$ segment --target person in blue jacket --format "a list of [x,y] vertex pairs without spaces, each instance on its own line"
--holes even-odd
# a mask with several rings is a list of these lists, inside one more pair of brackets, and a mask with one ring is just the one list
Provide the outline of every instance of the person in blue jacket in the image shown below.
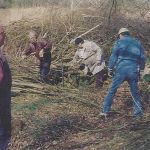
[[127,81],[129,85],[133,100],[134,114],[135,117],[144,115],[143,114],[142,106],[141,104],[141,100],[138,89],[138,85],[139,75],[142,75],[145,67],[145,60],[144,49],[140,42],[134,38],[130,36],[130,31],[126,28],[121,28],[118,33],[118,40],[116,41],[112,50],[112,53],[109,60],[108,69],[109,75],[111,76],[115,69],[115,74],[113,80],[111,88],[109,90],[107,95],[104,100],[102,111],[100,114],[102,116],[107,116],[109,112],[116,92],[120,85],[125,81]]

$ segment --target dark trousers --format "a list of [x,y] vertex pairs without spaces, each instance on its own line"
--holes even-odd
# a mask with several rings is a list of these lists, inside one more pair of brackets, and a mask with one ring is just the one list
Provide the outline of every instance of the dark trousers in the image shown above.
[[96,74],[96,85],[94,86],[98,87],[102,87],[105,80],[107,80],[108,76],[108,73],[106,69],[104,69],[102,70]]
[[49,75],[51,62],[47,62],[41,61],[40,64],[40,77],[42,82],[46,82],[46,84],[49,80]]
[[11,86],[8,86],[4,88],[0,88],[0,150],[6,150],[7,147],[11,136]]

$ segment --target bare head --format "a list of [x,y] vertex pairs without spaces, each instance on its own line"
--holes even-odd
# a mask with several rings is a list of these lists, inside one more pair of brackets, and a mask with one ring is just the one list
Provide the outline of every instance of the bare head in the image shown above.
[[30,42],[36,42],[37,40],[38,35],[37,34],[35,31],[31,30],[31,32],[30,30],[28,35]]

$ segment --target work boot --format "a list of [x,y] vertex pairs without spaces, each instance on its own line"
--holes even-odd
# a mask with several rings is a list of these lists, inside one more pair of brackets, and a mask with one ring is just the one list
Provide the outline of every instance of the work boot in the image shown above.
[[99,115],[102,116],[107,116],[109,114],[101,112]]
[[105,118],[109,115],[106,113],[101,112],[99,115],[100,117]]

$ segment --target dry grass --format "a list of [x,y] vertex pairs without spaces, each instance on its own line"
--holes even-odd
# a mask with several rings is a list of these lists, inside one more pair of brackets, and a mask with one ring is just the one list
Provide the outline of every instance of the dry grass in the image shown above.
[[[65,16],[63,15],[68,13],[68,9],[59,7],[54,6],[56,7],[39,7],[23,8],[19,8],[15,7],[17,8],[4,9],[0,9],[0,22],[1,22],[6,25],[11,23],[14,22],[24,19],[35,20],[39,20],[41,22],[53,15],[58,16],[58,15],[60,16],[58,17]],[[61,13],[61,16],[60,15]]]
[[[126,106],[124,100],[128,96],[122,94],[123,87],[118,90],[117,99],[114,104],[114,108],[120,111],[121,113],[107,120],[99,119],[98,114],[102,105],[103,100],[109,85],[105,85],[104,89],[97,90],[93,87],[89,88],[81,87],[77,89],[71,86],[69,87],[43,85],[43,90],[46,89],[57,94],[57,96],[49,96],[25,93],[22,93],[12,98],[13,131],[12,142],[10,146],[10,150],[21,150],[49,149],[58,150],[62,149],[67,150],[77,149],[81,150],[98,149],[115,149],[113,150],[127,149],[133,134],[136,141],[140,143],[136,138],[140,132],[139,130],[133,131],[129,126],[123,126],[127,124],[132,120],[126,118],[124,110],[127,110],[130,114],[133,106]],[[53,44],[57,47],[53,54],[53,62],[60,62],[60,58],[59,55],[63,52],[65,58],[71,59],[75,50],[69,43],[72,38],[83,33],[103,20],[98,19],[82,18],[82,11],[78,12],[71,12],[68,9],[57,7],[46,8],[42,7],[37,7],[35,8],[15,8],[3,11],[0,16],[5,15],[1,21],[7,24],[6,28],[7,38],[8,36],[6,49],[11,58],[10,61],[11,61],[10,65],[13,73],[13,80],[17,80],[29,83],[33,81],[27,79],[28,77],[36,79],[38,75],[36,66],[36,62],[31,64],[34,60],[32,58],[22,62],[20,59],[21,52],[25,49],[27,41],[27,34],[29,29],[34,28],[42,36],[43,32],[48,32],[48,34],[53,41]],[[106,24],[84,37],[86,38],[94,40],[102,46],[106,52],[109,51],[114,40],[114,35],[120,26],[124,26],[129,24],[125,17],[119,16],[111,21],[110,29],[106,29]],[[148,112],[144,121],[149,121],[149,102],[148,100],[146,111]],[[142,140],[143,144],[148,144],[149,135],[145,139],[146,141]],[[141,135],[143,135],[145,131],[149,132],[149,128],[142,129]],[[132,29],[142,29],[137,24]],[[149,91],[145,91],[144,95],[148,95]],[[123,127],[122,130],[118,131],[118,127]],[[65,35],[65,40],[61,41]],[[65,33],[69,33],[67,37]]]

